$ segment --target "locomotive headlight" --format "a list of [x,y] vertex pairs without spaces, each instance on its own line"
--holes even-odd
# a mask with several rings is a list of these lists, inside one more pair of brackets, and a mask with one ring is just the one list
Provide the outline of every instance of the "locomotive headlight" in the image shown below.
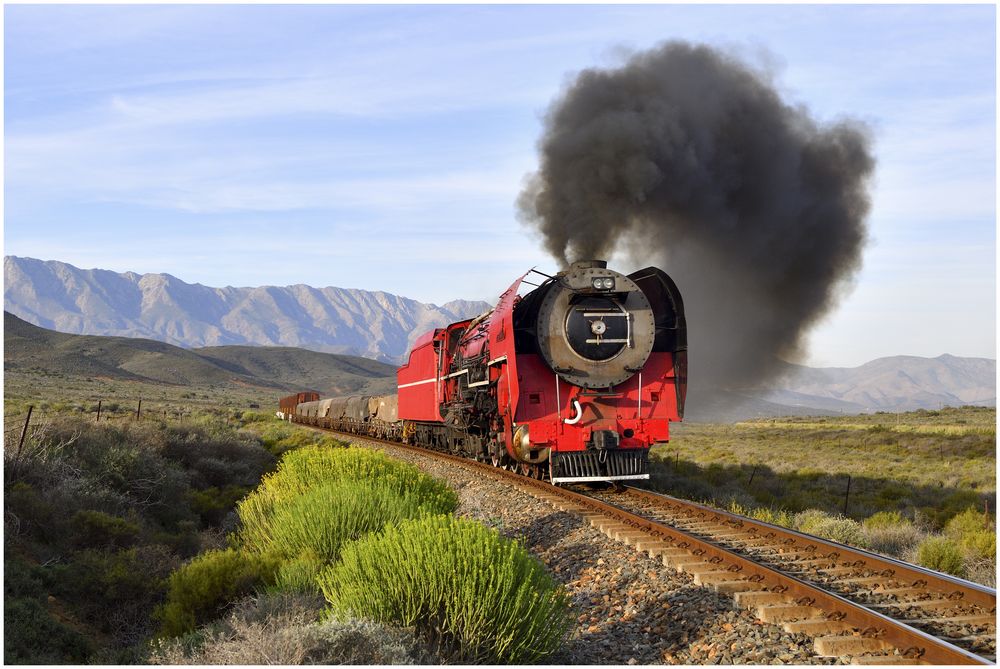
[[592,284],[593,288],[600,290],[609,290],[614,288],[615,284],[614,279],[609,277],[599,278],[601,277],[592,279]]

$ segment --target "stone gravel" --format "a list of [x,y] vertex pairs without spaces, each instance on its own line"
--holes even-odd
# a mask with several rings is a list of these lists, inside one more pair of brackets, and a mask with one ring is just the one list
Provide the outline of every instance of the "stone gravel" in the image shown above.
[[557,510],[542,501],[490,477],[402,449],[355,438],[354,445],[383,449],[392,457],[411,462],[432,475],[448,482],[459,494],[458,516],[472,518],[496,529],[506,536],[521,539],[529,550],[541,560],[572,597],[576,624],[563,648],[547,661],[556,664],[842,664],[842,659],[814,657],[812,640],[803,634],[787,634],[781,627],[761,622],[749,611],[734,609],[731,597],[694,584],[690,575],[677,572],[623,544],[612,540],[573,514]]

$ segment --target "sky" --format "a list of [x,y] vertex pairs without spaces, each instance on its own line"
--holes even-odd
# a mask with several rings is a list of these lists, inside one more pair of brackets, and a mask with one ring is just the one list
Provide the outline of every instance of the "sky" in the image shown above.
[[[772,72],[785,101],[804,106],[823,123],[850,116],[870,125],[878,161],[863,269],[845,289],[839,307],[811,332],[808,364],[850,367],[887,354],[996,356],[996,19],[993,5],[690,5],[481,6],[191,5],[5,5],[4,10],[4,252],[90,268],[171,274],[185,281],[213,286],[309,285],[381,290],[439,304],[454,299],[492,300],[526,269],[558,270],[535,233],[517,222],[514,204],[528,174],[536,169],[544,113],[575,74],[586,68],[619,66],[629,54],[674,39],[711,44]],[[629,271],[625,258],[612,255],[612,266]]]

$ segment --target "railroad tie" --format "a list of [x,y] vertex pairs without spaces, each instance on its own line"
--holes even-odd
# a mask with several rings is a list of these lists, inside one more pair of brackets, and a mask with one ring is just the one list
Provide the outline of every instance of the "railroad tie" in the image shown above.
[[860,636],[839,636],[835,635],[814,638],[814,650],[818,656],[828,657],[860,656],[868,653],[883,653],[894,649],[892,645],[880,639]]
[[762,605],[788,603],[793,603],[793,598],[786,594],[763,591],[745,591],[736,593],[733,595],[735,606],[738,608],[752,609]]
[[967,604],[956,599],[929,599],[927,600],[922,600],[904,601],[887,604],[868,604],[869,608],[878,609],[884,609],[893,608],[904,609],[911,608],[933,610],[945,610]]
[[808,620],[826,620],[823,616],[823,611],[818,607],[793,604],[772,604],[768,605],[757,605],[756,610],[756,618],[768,623],[779,623]]
[[649,557],[655,560],[659,559],[665,566],[671,566],[667,561],[667,559],[683,555],[691,555],[690,551],[681,548],[671,547],[665,543],[663,545],[650,547],[647,551]]
[[959,624],[982,625],[996,627],[996,616],[993,614],[982,614],[980,615],[974,615],[950,617],[930,617],[911,620],[911,623],[931,624],[954,623]]
[[901,655],[865,655],[852,657],[851,661],[851,665],[926,665],[930,663],[920,659],[911,658]]
[[728,595],[735,597],[739,593],[748,592],[763,591],[765,586],[757,582],[744,580],[729,580],[728,581],[716,582],[710,581],[706,584],[721,594]]
[[826,636],[852,632],[856,628],[852,625],[838,620],[832,620],[824,618],[820,620],[810,619],[811,620],[791,621],[785,622],[783,625],[784,630],[789,633],[802,633],[812,637],[819,636]]
[[694,567],[706,563],[704,558],[689,553],[687,556],[680,556],[672,557],[664,555],[662,558],[665,566],[674,568],[678,572],[690,572],[690,567]]

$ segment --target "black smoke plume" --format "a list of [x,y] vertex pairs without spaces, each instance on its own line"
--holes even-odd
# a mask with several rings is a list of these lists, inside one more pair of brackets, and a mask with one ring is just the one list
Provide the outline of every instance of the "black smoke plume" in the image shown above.
[[831,309],[860,266],[870,203],[867,188],[875,166],[868,132],[864,125],[848,119],[825,125],[813,119],[804,107],[783,102],[769,76],[716,49],[670,41],[651,51],[635,54],[621,68],[583,70],[547,111],[539,172],[530,176],[518,202],[521,219],[541,231],[548,251],[562,263],[625,252],[636,267],[658,264],[677,281],[687,308],[691,387],[744,388],[765,381],[783,370],[779,358],[794,359],[802,353],[804,333]]

